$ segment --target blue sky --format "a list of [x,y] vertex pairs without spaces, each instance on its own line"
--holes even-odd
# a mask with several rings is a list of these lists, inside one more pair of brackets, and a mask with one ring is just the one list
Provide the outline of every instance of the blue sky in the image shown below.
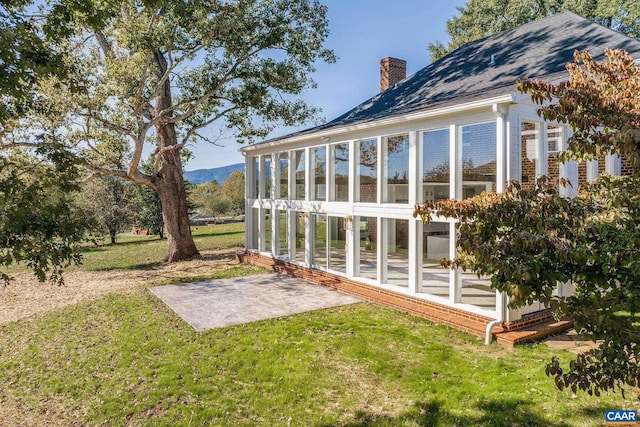
[[[430,41],[447,41],[446,20],[457,13],[456,7],[464,6],[465,0],[322,0],[328,8],[330,34],[325,45],[336,52],[339,61],[333,64],[319,64],[313,78],[318,84],[317,89],[307,91],[304,96],[307,102],[322,109],[322,117],[330,120],[349,110],[377,93],[379,89],[379,60],[388,56],[406,59],[408,76],[429,64],[427,46]],[[202,141],[190,147],[194,156],[185,166],[185,170],[206,169],[245,161],[238,150],[241,146],[232,139],[224,141],[224,147],[213,146]],[[275,129],[271,136],[277,136],[291,132],[296,129]]]

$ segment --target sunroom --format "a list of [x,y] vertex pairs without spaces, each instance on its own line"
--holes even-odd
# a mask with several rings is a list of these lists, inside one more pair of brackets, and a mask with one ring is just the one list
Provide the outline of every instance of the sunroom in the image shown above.
[[[536,106],[514,88],[516,79],[525,76],[556,80],[565,78],[564,64],[571,61],[574,49],[589,49],[597,57],[607,47],[623,47],[640,52],[640,43],[568,12],[469,44],[407,78],[403,75],[404,61],[386,57],[381,63],[381,93],[325,125],[242,148],[246,161],[246,252],[303,269],[320,271],[338,280],[362,284],[379,291],[434,303],[431,307],[451,308],[485,318],[514,323],[544,308],[538,304],[519,310],[507,310],[505,296],[491,289],[489,278],[441,266],[440,259],[456,256],[455,223],[443,217],[426,224],[412,217],[415,204],[428,200],[451,199],[463,200],[486,191],[502,192],[508,180],[519,180],[523,186],[532,185],[538,175],[568,178],[575,186],[562,189],[570,197],[580,181],[594,178],[601,171],[619,174],[621,161],[613,156],[589,164],[559,163],[556,154],[564,149],[570,129],[561,124],[544,122],[536,113]],[[598,34],[599,45],[592,45],[593,35]]]
[[440,259],[455,256],[456,244],[454,224],[443,217],[427,225],[412,216],[414,204],[427,200],[468,198],[485,191],[502,191],[505,182],[515,176],[517,170],[508,166],[510,142],[507,128],[515,128],[518,151],[521,139],[529,151],[524,150],[523,163],[534,166],[522,180],[532,182],[550,163],[555,171],[565,166],[552,161],[540,162],[535,160],[549,156],[541,148],[562,145],[566,130],[561,126],[517,118],[514,127],[508,120],[509,100],[491,100],[469,112],[452,116],[445,111],[435,111],[432,118],[422,119],[408,127],[405,122],[332,136],[311,136],[308,141],[257,146],[247,154],[248,199],[246,248],[303,266],[322,270],[396,292],[406,293],[496,318],[503,302],[502,296],[491,290],[489,281],[472,273],[446,269],[440,265]]

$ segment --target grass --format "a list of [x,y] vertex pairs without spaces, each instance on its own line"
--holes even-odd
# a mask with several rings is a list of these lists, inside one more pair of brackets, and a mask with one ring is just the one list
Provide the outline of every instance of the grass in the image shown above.
[[[158,267],[166,253],[167,240],[154,235],[148,236],[119,235],[115,245],[109,244],[109,238],[105,237],[95,245],[88,245],[79,249],[83,256],[82,265],[68,267],[67,271],[98,271],[121,270],[140,270]],[[192,234],[197,247],[201,253],[229,248],[244,246],[244,223],[230,223],[208,226],[192,227]],[[10,265],[6,270],[11,274],[27,271],[25,264]]]
[[[73,268],[85,271],[94,271],[118,269],[137,269],[148,268],[159,265],[166,252],[167,243],[166,239],[160,239],[156,236],[137,236],[123,235],[118,237],[116,245],[107,244],[107,240],[96,246],[88,246],[82,249],[83,259],[82,265]],[[202,252],[242,246],[244,245],[244,223],[230,223],[210,226],[192,227],[192,233],[197,247]]]
[[[571,355],[565,352],[555,352],[540,344],[509,350],[484,345],[480,339],[372,304],[359,304],[201,332],[196,332],[147,290],[142,288],[135,292],[109,295],[100,299],[70,306],[41,317],[0,325],[0,424],[38,425],[171,425],[457,426],[480,425],[503,426],[580,426],[601,425],[605,409],[638,408],[638,400],[624,400],[618,393],[597,398],[558,391],[544,372],[544,365],[555,353],[566,363]],[[84,267],[109,274],[110,269],[131,269],[143,263],[124,257],[119,250],[131,251],[129,256],[154,253],[155,241],[143,239],[88,251]],[[197,230],[200,248],[234,247],[243,237],[234,224],[222,228]],[[211,273],[220,277],[254,273],[242,266]]]
[[542,369],[553,353],[543,345],[522,347],[512,351],[483,346],[481,342],[464,334],[373,305],[361,304],[197,333],[147,291],[141,291],[133,295],[113,295],[32,321],[11,323],[0,328],[0,377],[1,405],[13,408],[22,415],[47,413],[62,424],[149,425],[346,425],[350,426],[481,425],[557,425],[578,426],[599,425],[605,409],[636,406],[616,395],[595,399],[557,391]]

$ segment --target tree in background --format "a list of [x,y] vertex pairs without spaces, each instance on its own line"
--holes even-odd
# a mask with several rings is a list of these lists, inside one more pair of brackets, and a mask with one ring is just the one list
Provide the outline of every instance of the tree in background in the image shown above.
[[82,192],[79,196],[79,202],[83,209],[93,217],[98,228],[102,232],[106,231],[109,235],[111,244],[116,244],[117,234],[129,229],[136,221],[139,208],[135,184],[114,176],[105,176],[96,178],[84,184]]
[[[527,191],[514,182],[501,194],[487,193],[462,201],[449,200],[417,206],[415,213],[428,221],[433,213],[458,219],[458,257],[444,265],[469,269],[482,275],[491,275],[492,287],[510,296],[510,307],[519,307],[537,300],[551,307],[557,316],[568,316],[577,331],[600,343],[596,349],[579,355],[564,369],[555,357],[547,367],[547,374],[554,376],[557,387],[584,391],[598,395],[601,391],[640,387],[640,334],[638,314],[640,310],[640,120],[640,69],[628,55],[621,51],[606,51],[606,60],[596,61],[587,53],[576,54],[576,63],[568,65],[570,79],[556,85],[538,80],[523,80],[517,86],[541,106],[539,113],[544,119],[569,124],[573,131],[567,150],[559,156],[561,161],[595,159],[611,153],[622,156],[632,167],[632,176],[615,177],[604,174],[595,181],[580,188],[579,196],[573,199],[561,197],[557,189],[543,176],[534,188]],[[560,298],[552,295],[558,283],[571,282],[576,288],[572,296]]]
[[190,199],[192,203],[203,215],[211,217],[217,221],[218,217],[229,213],[231,209],[231,202],[225,195],[220,184],[216,180],[196,186],[190,193]]
[[452,51],[469,42],[499,33],[538,19],[558,13],[564,10],[570,10],[586,18],[635,38],[640,37],[640,2],[621,0],[540,0],[536,1],[524,0],[468,0],[464,7],[458,7],[459,16],[455,16],[447,21],[447,32],[451,38],[446,45],[439,41],[429,43],[428,48],[433,63]]
[[158,235],[160,239],[164,239],[164,222],[161,202],[157,192],[144,186],[140,185],[136,186],[138,202],[138,211],[135,216],[137,225],[149,229],[150,233]]
[[221,189],[222,196],[228,200],[229,206],[229,213],[236,216],[244,214],[245,206],[245,175],[240,171],[233,171],[224,182]]
[[[136,184],[135,189],[137,204],[137,212],[135,216],[135,222],[137,226],[148,229],[150,233],[158,235],[160,239],[164,239],[164,220],[161,201],[157,192],[146,186]],[[141,163],[141,169],[143,173],[148,174],[152,171],[155,160],[154,156],[151,156]]]
[[[178,261],[199,255],[189,228],[187,196],[184,186],[181,153],[186,145],[197,140],[212,141],[202,130],[215,123],[231,132],[242,142],[265,136],[278,123],[288,126],[304,122],[315,116],[316,110],[295,97],[314,85],[309,76],[317,60],[334,61],[333,53],[322,46],[328,33],[325,7],[312,0],[236,1],[189,2],[185,1],[130,1],[125,2],[77,3],[61,1],[48,4],[49,27],[65,29],[76,38],[60,44],[68,53],[66,60],[71,66],[67,77],[51,79],[41,84],[38,93],[39,119],[12,140],[20,144],[40,145],[36,137],[42,128],[57,136],[91,172],[97,175],[113,175],[148,187],[157,192],[161,201],[168,237],[167,262]],[[130,146],[131,158],[125,165],[92,164],[86,150],[99,150],[105,140],[122,139]],[[140,171],[144,148],[151,146],[155,160],[150,174]]]

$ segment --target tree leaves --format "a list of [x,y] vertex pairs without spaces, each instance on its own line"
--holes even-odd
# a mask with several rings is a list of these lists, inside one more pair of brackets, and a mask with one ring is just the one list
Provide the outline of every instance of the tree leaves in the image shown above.
[[447,33],[451,37],[446,46],[441,42],[431,42],[428,46],[432,61],[436,61],[466,43],[504,31],[508,30],[535,20],[556,14],[564,10],[569,10],[594,21],[634,38],[640,37],[640,7],[637,3],[618,0],[595,0],[591,1],[573,0],[540,0],[533,2],[529,0],[468,0],[463,7],[457,7],[459,15],[453,17],[447,21]]
[[[13,151],[0,156],[0,267],[6,267],[15,263],[24,263],[32,270],[39,281],[47,280],[56,284],[63,284],[62,270],[71,264],[81,262],[81,256],[75,249],[86,240],[90,225],[84,213],[73,205],[70,195],[78,188],[72,183],[78,172],[73,163],[68,162],[68,153],[60,149],[45,151],[41,149],[38,157],[34,157],[23,152]],[[12,278],[6,273],[0,270],[0,280],[7,284]],[[52,164],[51,159],[57,159],[57,164]]]
[[0,82],[0,91],[2,98],[0,105],[0,138],[9,119],[16,119],[20,117],[28,110],[32,103],[35,86],[39,79],[56,74],[61,75],[65,73],[60,52],[52,47],[39,31],[35,20],[23,13],[23,2],[17,1],[2,1],[0,5],[0,60],[2,75]]

